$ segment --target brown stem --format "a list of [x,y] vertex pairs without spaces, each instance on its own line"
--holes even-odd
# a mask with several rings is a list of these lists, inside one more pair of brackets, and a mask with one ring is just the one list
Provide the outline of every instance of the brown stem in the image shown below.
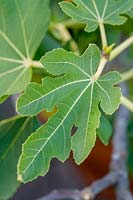
[[118,174],[114,172],[111,172],[105,176],[101,179],[96,181],[93,183],[92,184],[92,185],[87,188],[85,188],[82,192],[82,199],[86,200],[90,200],[95,198],[98,194],[108,187],[116,183],[116,182],[118,178]]
[[48,196],[43,197],[40,199],[38,200],[55,200],[64,199],[68,199],[66,200],[70,199],[73,200],[71,199],[76,200],[81,200],[81,192],[77,190],[54,190],[54,191],[47,195]]
[[[123,106],[121,106],[118,112],[115,120],[114,129],[114,135],[112,143],[113,143],[113,152],[112,156],[111,169],[114,170],[118,171],[119,177],[116,186],[116,194],[117,200],[124,200],[124,199],[128,200],[132,199],[132,197],[129,190],[129,181],[128,177],[127,160],[127,129],[129,117],[129,111]],[[127,96],[128,93],[127,88],[125,84],[121,84],[122,91],[125,96]]]

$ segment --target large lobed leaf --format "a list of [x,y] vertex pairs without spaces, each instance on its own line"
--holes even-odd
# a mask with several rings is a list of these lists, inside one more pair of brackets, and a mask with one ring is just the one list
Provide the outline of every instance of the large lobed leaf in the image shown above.
[[133,6],[133,0],[88,0],[74,0],[71,2],[61,2],[60,5],[63,11],[69,16],[78,21],[86,24],[86,26],[85,30],[89,32],[96,30],[96,29],[101,23],[114,25],[118,25],[123,24],[126,20],[127,19],[119,14],[126,14]]
[[[58,111],[54,116],[50,118],[48,122],[31,135],[23,146],[23,151],[18,166],[18,175],[23,182],[26,182],[35,178],[40,175],[44,175],[48,171],[51,159],[55,157],[62,161],[66,160],[68,157],[72,148],[76,163],[81,164],[88,155],[95,144],[96,136],[96,129],[98,128],[101,114],[99,108],[99,103],[102,110],[107,114],[112,114],[118,107],[120,103],[120,98],[121,94],[120,89],[113,86],[121,80],[120,74],[116,72],[111,72],[104,75],[94,82],[92,78],[95,73],[101,58],[100,52],[96,45],[90,45],[81,57],[61,49],[54,50],[46,54],[41,61],[47,71],[53,74],[63,76],[56,78],[47,77],[43,80],[42,85],[35,83],[31,83],[27,86],[26,91],[18,100],[17,106],[18,108],[18,112],[22,115],[35,115],[44,109],[50,111],[56,106],[58,107]],[[77,126],[78,128],[75,134],[71,138],[71,132],[73,125]]]
[[0,0],[0,59],[0,96],[9,95],[23,91],[26,84],[31,80],[32,72],[28,62],[29,59],[32,59],[40,43],[44,36],[47,29],[50,16],[49,7],[49,0],[36,0],[38,1],[32,0]]
[[17,164],[19,156],[20,156],[22,144],[29,135],[39,127],[39,125],[38,121],[34,118],[29,118],[25,117],[21,118],[20,117],[16,118],[13,118],[5,120],[0,122],[0,198],[1,200],[5,200],[12,196],[13,194],[16,190],[19,185],[19,183],[17,180],[17,173],[16,175],[17,168]]

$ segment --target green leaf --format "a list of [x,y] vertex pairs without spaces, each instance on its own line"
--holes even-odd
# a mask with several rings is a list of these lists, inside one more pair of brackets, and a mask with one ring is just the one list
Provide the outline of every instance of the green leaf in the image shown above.
[[[48,72],[57,75],[65,74],[58,78],[53,78],[47,77],[43,79],[42,85],[31,83],[27,86],[26,91],[18,100],[17,106],[18,108],[18,112],[23,115],[35,115],[44,109],[50,111],[56,106],[58,107],[58,112],[44,125],[29,137],[23,147],[23,152],[19,161],[18,169],[18,173],[21,177],[22,181],[26,182],[35,178],[40,175],[44,175],[48,171],[51,159],[55,157],[62,161],[66,160],[72,148],[76,163],[81,164],[89,154],[95,143],[96,137],[96,130],[99,125],[100,115],[99,105],[106,114],[112,114],[118,107],[120,103],[120,98],[121,94],[120,89],[113,86],[121,80],[120,74],[116,72],[111,72],[104,75],[94,82],[92,78],[99,64],[101,57],[100,52],[96,45],[90,45],[81,57],[61,49],[54,50],[46,54],[42,59],[42,63]],[[71,138],[71,130],[74,124],[78,128],[75,134]]]
[[120,15],[120,14],[124,14],[131,9],[132,6],[133,8],[133,0],[117,0],[119,1],[111,0],[86,0],[74,0],[71,2],[62,2],[61,1],[60,6],[65,13],[72,18],[78,21],[86,24],[86,26],[85,30],[89,32],[96,30],[96,29],[101,23],[114,25],[118,25],[122,24],[126,21],[126,17]]
[[40,43],[44,36],[48,26],[49,18],[49,9],[48,5],[50,0],[41,1],[43,0],[11,0],[13,1],[5,0],[0,0],[0,47],[1,45],[0,52],[0,96],[6,95],[10,95],[16,93],[22,92],[26,84],[31,80],[32,72],[31,68],[32,64],[32,60],[37,49]]
[[21,151],[21,146],[22,144],[29,135],[38,128],[38,123],[36,119],[34,118],[31,119],[26,117],[20,118],[18,117],[16,118],[17,117],[6,120],[0,122],[0,198],[1,200],[5,200],[12,196],[13,194],[16,190],[19,185],[19,183],[17,180],[17,164]]
[[100,124],[98,129],[97,130],[97,134],[102,142],[104,143],[102,144],[108,145],[111,137],[112,135],[112,127],[108,119],[106,118],[102,115],[101,114]]

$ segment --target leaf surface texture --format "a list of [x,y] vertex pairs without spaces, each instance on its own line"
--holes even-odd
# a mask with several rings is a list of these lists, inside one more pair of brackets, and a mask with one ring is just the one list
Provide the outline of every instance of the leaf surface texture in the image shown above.
[[[51,159],[55,157],[64,162],[68,157],[72,148],[75,161],[79,164],[85,160],[95,144],[96,136],[96,130],[99,126],[101,113],[98,106],[107,114],[112,114],[118,107],[120,103],[120,98],[121,94],[120,89],[113,86],[121,80],[121,75],[117,72],[111,72],[104,75],[94,82],[92,78],[96,71],[101,58],[100,52],[96,45],[90,45],[81,57],[62,49],[56,49],[46,54],[41,61],[47,71],[52,74],[57,75],[63,75],[57,78],[46,77],[42,80],[42,85],[35,83],[30,83],[27,87],[25,93],[19,98],[17,103],[18,111],[21,115],[26,115],[33,116],[45,109],[46,110],[51,111],[55,106],[58,108],[58,112],[50,118],[48,122],[40,128],[28,138],[23,147],[23,151],[18,166],[18,174],[22,177],[22,181],[26,182],[35,178],[40,175],[44,175],[48,171]],[[76,133],[71,137],[71,131],[74,124],[77,128],[78,126]]]

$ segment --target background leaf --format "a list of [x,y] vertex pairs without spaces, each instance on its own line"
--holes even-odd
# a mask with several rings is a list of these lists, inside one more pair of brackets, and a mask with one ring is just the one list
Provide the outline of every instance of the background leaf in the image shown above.
[[89,0],[91,1],[85,0],[74,0],[71,2],[61,2],[60,5],[63,11],[69,16],[74,19],[78,21],[86,24],[86,26],[85,30],[89,32],[93,31],[97,30],[96,29],[100,24],[101,23],[114,25],[118,25],[122,24],[126,21],[126,17],[119,15],[122,14],[128,13],[128,12],[133,6],[133,0],[117,0],[119,1],[111,0]]
[[49,4],[49,0],[42,1],[42,0],[35,1],[33,0],[11,0],[13,1],[7,0],[0,0],[0,46],[3,48],[0,48],[0,96],[9,95],[23,91],[26,84],[31,80],[32,72],[30,66],[30,59],[33,59],[34,55],[44,36],[48,27],[49,17],[50,19]]
[[17,164],[19,156],[20,156],[22,144],[29,135],[39,127],[39,125],[38,121],[34,118],[30,118],[24,117],[25,118],[16,117],[18,118],[13,118],[5,120],[0,122],[0,199],[2,200],[7,199],[13,195],[20,183],[17,180],[17,173],[16,175],[17,168]]

